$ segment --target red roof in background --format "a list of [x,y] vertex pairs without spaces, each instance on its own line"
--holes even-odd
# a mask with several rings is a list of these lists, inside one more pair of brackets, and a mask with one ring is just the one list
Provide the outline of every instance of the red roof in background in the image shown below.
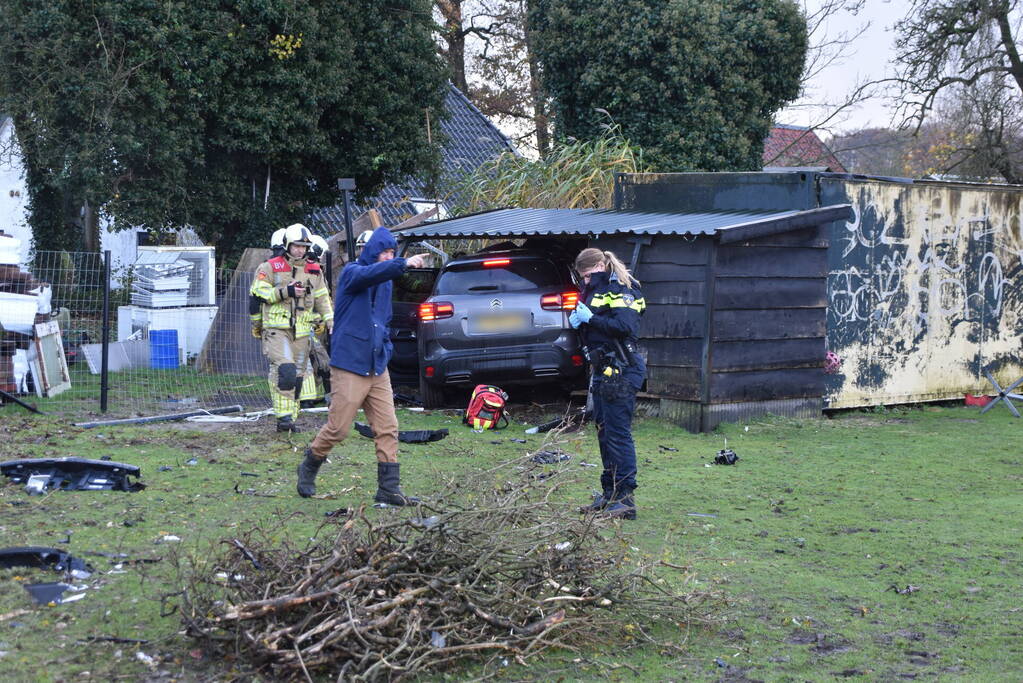
[[834,172],[846,172],[845,168],[810,128],[781,124],[776,124],[770,131],[764,144],[763,165],[769,167],[801,167],[824,166]]

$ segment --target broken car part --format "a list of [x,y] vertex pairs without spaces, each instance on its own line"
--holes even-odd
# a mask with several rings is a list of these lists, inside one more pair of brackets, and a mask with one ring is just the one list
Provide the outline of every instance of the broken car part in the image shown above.
[[0,568],[27,567],[49,569],[69,573],[76,578],[83,579],[90,576],[94,569],[84,561],[58,549],[44,547],[29,546],[25,547],[13,547],[0,549]]
[[72,457],[64,458],[37,458],[13,460],[0,463],[0,473],[12,479],[12,483],[25,483],[30,493],[42,493],[45,489],[80,490],[114,490],[134,492],[145,488],[145,484],[132,479],[140,477],[140,468],[129,464],[110,461]]
[[[446,428],[435,430],[417,430],[399,431],[398,436],[399,441],[405,443],[422,443],[433,442],[441,440],[448,436],[449,430]],[[373,430],[369,425],[359,422],[354,422],[354,428],[359,434],[370,439],[375,438],[375,434]]]
[[181,413],[135,418],[130,418],[101,421],[74,423],[76,427],[90,428],[113,425],[140,424],[153,422],[182,420],[190,417],[206,415],[217,415],[243,411],[242,406],[237,405],[218,408],[213,408],[206,410],[197,410]]
[[556,464],[560,462],[570,461],[571,455],[558,449],[546,449],[538,452],[531,457],[529,461],[540,464]]
[[714,458],[714,463],[720,465],[735,465],[739,458],[735,452],[731,449],[721,449]]

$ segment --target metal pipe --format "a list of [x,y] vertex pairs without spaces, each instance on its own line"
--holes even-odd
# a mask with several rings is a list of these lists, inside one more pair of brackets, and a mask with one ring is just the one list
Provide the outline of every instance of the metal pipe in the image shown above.
[[85,428],[91,428],[103,426],[134,424],[140,424],[153,422],[181,420],[190,417],[204,415],[214,415],[238,412],[242,411],[242,405],[227,406],[229,407],[214,408],[207,410],[196,410],[183,413],[135,418],[118,419],[103,421],[97,421],[78,423],[74,423],[74,426]]
[[109,343],[110,321],[109,308],[111,268],[111,250],[105,250],[103,257],[103,276],[104,280],[103,287],[101,359],[101,384],[100,411],[103,413],[107,412],[108,404],[109,380],[108,364],[109,356]]

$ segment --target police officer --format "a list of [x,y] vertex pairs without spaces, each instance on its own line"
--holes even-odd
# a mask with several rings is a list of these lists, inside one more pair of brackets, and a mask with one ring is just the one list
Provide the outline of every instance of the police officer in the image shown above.
[[297,432],[298,402],[308,361],[310,339],[316,326],[322,324],[329,329],[333,319],[327,287],[318,264],[310,263],[306,260],[306,254],[311,242],[311,232],[302,224],[294,224],[286,228],[284,239],[284,254],[269,259],[257,268],[249,293],[261,299],[262,349],[270,362],[269,383],[278,432]]
[[591,364],[592,374],[591,390],[596,428],[603,467],[601,478],[602,494],[581,510],[612,518],[636,519],[636,509],[633,492],[636,487],[636,454],[631,429],[636,393],[642,385],[646,374],[645,363],[638,353],[637,341],[641,316],[646,307],[638,282],[612,252],[589,247],[578,253],[574,267],[585,284],[577,308],[569,316],[570,325],[579,330]]

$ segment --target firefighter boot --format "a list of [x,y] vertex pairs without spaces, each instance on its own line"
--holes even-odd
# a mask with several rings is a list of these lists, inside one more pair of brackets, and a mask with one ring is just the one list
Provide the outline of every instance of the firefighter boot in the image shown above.
[[637,516],[635,504],[632,491],[627,490],[615,496],[602,511],[599,512],[597,516],[609,519],[618,519],[635,520]]
[[319,470],[325,459],[316,457],[312,452],[311,448],[306,448],[304,452],[304,460],[298,465],[297,472],[298,476],[297,487],[297,491],[300,496],[307,498],[315,495],[315,479]]
[[612,495],[612,491],[605,489],[601,492],[603,493],[594,494],[592,504],[579,507],[579,512],[585,514],[599,512],[605,509],[611,501]]
[[402,506],[420,503],[419,498],[404,495],[400,487],[399,463],[378,462],[378,489],[374,497],[374,502],[396,506]]
[[282,432],[299,433],[300,430],[295,423],[294,419],[290,414],[282,417],[278,417],[277,420],[276,430],[278,433]]

